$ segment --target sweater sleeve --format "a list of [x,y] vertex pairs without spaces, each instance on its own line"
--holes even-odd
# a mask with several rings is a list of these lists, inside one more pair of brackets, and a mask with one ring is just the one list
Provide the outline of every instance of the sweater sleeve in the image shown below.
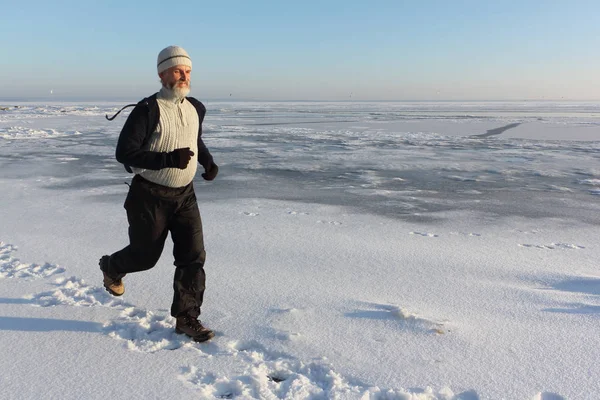
[[159,170],[165,168],[172,167],[172,161],[170,155],[165,152],[160,152],[148,151],[143,148],[148,129],[149,119],[149,111],[147,106],[143,104],[138,104],[128,117],[121,131],[116,148],[116,160],[126,166],[152,170]]

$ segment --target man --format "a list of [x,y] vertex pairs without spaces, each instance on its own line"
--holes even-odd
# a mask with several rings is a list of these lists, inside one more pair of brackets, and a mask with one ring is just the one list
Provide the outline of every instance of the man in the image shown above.
[[171,232],[175,270],[173,287],[174,295],[170,314],[176,318],[176,332],[185,334],[199,342],[211,339],[215,333],[204,327],[198,319],[205,289],[205,253],[201,220],[192,181],[197,169],[196,159],[204,168],[203,179],[210,181],[216,177],[218,168],[201,138],[203,121],[206,110],[202,103],[191,97],[186,97],[190,90],[192,62],[187,52],[179,46],[169,46],[158,54],[157,67],[162,86],[159,92],[139,102],[128,117],[119,137],[115,157],[130,172],[135,173],[124,205],[129,223],[129,245],[111,255],[102,256],[99,264],[104,277],[104,286],[111,295],[120,296],[124,293],[123,277],[127,274],[147,270],[155,266],[161,255],[167,235]]

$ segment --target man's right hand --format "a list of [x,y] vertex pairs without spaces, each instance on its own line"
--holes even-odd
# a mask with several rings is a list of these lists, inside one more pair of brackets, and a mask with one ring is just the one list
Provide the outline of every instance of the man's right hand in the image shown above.
[[194,153],[189,147],[185,148],[180,148],[173,151],[169,153],[170,158],[172,167],[181,169],[185,169],[187,166]]

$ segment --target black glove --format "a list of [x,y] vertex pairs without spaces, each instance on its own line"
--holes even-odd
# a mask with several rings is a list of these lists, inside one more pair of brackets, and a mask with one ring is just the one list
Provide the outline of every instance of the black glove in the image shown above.
[[210,181],[211,181],[217,176],[218,172],[218,166],[213,162],[212,161],[210,167],[204,170],[207,171],[201,175],[205,180]]
[[184,169],[186,168],[191,158],[194,154],[189,147],[185,148],[180,148],[173,151],[169,153],[170,163],[171,167],[175,168]]

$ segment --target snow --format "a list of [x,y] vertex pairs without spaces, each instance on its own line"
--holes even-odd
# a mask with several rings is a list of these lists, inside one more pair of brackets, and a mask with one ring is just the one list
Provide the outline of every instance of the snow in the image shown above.
[[207,249],[207,287],[201,320],[218,334],[210,343],[196,344],[175,333],[169,310],[172,294],[172,247],[169,241],[156,268],[125,277],[126,295],[112,298],[103,288],[97,259],[126,245],[127,227],[123,204],[131,177],[114,159],[114,146],[127,112],[110,122],[103,118],[116,112],[124,103],[15,103],[0,112],[0,291],[0,399],[202,398],[265,399],[596,399],[600,397],[600,273],[598,268],[600,104],[565,102],[382,103],[320,102],[206,102],[205,140],[221,169],[215,182],[195,181]]

